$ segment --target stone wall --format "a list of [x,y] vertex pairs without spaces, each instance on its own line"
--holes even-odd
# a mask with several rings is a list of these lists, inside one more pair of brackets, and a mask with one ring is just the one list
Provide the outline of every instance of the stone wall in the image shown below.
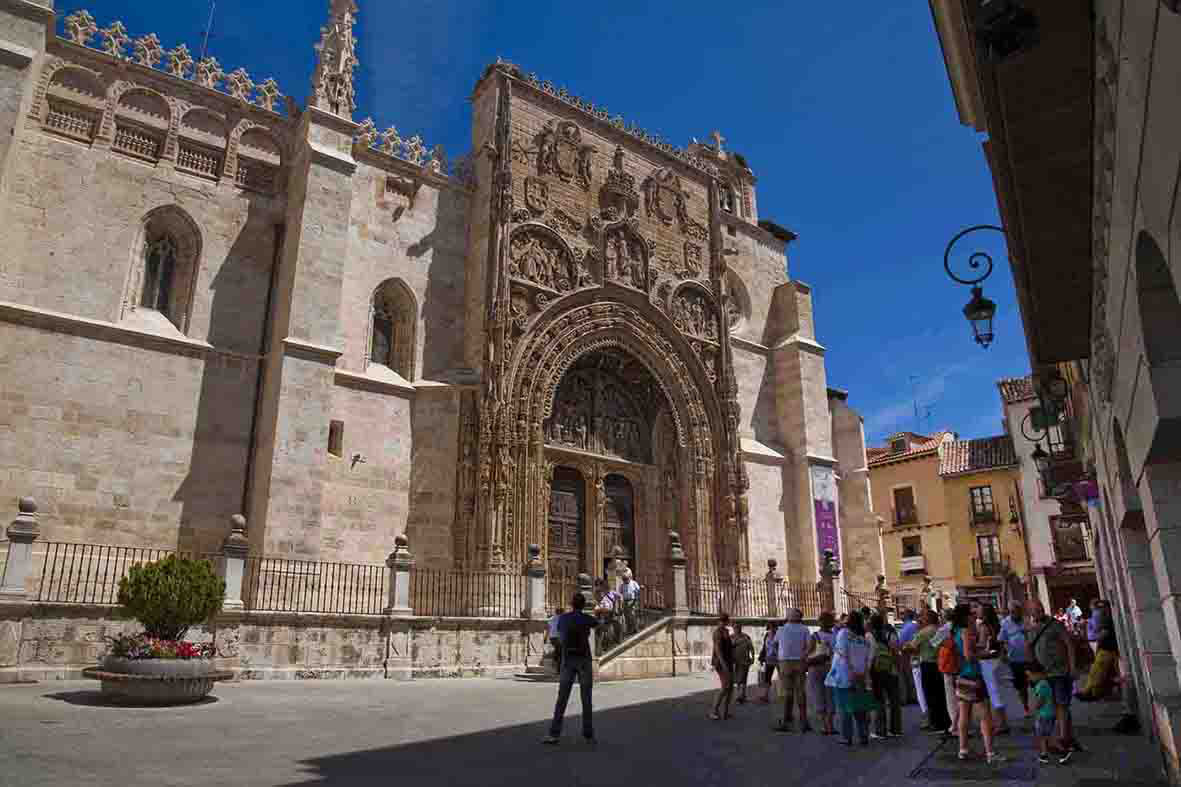
[[[223,612],[212,625],[191,628],[187,639],[196,642],[212,642],[218,649],[220,667],[233,671],[238,679],[392,678],[509,676],[539,664],[544,653],[546,622],[509,619],[451,619],[308,615],[281,613]],[[116,608],[32,603],[1,603],[0,608],[0,681],[80,679],[82,669],[97,663],[106,649],[106,638],[141,631],[139,624],[121,615]]]

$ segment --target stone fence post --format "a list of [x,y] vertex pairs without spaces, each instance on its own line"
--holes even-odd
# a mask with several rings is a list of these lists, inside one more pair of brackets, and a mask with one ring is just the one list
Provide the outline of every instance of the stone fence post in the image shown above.
[[822,612],[826,611],[836,613],[837,581],[841,573],[841,569],[838,565],[833,551],[826,549],[823,554],[823,562],[820,569],[820,579],[817,584],[821,597]]
[[9,548],[3,578],[0,584],[0,598],[11,600],[22,600],[26,598],[26,581],[31,572],[32,562],[32,546],[39,534],[37,519],[37,506],[32,497],[24,497],[18,501],[18,514],[6,531],[9,541]]
[[669,538],[668,571],[666,575],[666,606],[669,613],[674,616],[683,617],[690,615],[686,574],[686,566],[687,562],[678,532],[669,532]]
[[404,534],[395,537],[395,550],[388,557],[386,563],[390,570],[390,578],[387,608],[383,611],[386,615],[398,617],[408,617],[413,615],[410,599],[410,574],[416,562],[408,547],[408,540]]
[[528,548],[529,558],[525,566],[526,586],[526,613],[528,618],[534,620],[544,620],[546,616],[546,566],[540,558],[541,550],[540,546],[532,543]]
[[244,606],[242,595],[246,559],[249,551],[249,543],[246,533],[247,524],[244,515],[236,514],[231,517],[231,532],[224,541],[222,547],[221,574],[226,586],[223,610],[242,610]]
[[768,603],[767,616],[771,619],[776,620],[786,616],[786,611],[781,604],[783,576],[777,570],[777,560],[772,558],[767,560],[768,568],[765,580]]

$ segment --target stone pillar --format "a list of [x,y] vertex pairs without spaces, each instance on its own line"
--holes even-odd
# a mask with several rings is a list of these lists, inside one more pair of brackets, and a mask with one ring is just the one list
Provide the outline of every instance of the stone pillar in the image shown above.
[[765,579],[768,602],[767,616],[772,619],[778,619],[787,615],[782,603],[782,588],[783,576],[777,571],[777,559],[767,559],[768,569]]
[[7,529],[9,548],[3,579],[0,583],[0,597],[9,600],[21,600],[26,598],[26,580],[31,572],[32,562],[32,546],[39,534],[39,528],[37,522],[37,505],[31,497],[24,497],[18,501],[18,515]]
[[688,598],[686,574],[686,558],[681,543],[679,534],[675,532],[669,532],[668,571],[666,575],[666,603],[669,614],[680,617],[686,617],[690,614]]
[[542,620],[546,618],[546,564],[540,559],[541,547],[536,544],[531,544],[528,548],[529,558],[525,567],[525,575],[527,579],[526,590],[526,613],[528,618],[534,620]]
[[242,594],[245,569],[245,560],[249,551],[249,541],[246,534],[247,523],[245,517],[240,514],[236,514],[231,517],[232,528],[230,533],[224,541],[222,547],[221,574],[226,586],[223,609],[230,610],[240,610],[244,608]]
[[889,603],[890,594],[885,582],[885,575],[878,574],[875,587],[876,605],[876,611],[884,616],[887,614]]
[[836,598],[837,588],[836,584],[841,572],[833,551],[826,549],[823,554],[823,561],[820,567],[820,579],[817,584],[821,595],[822,611],[836,612]]
[[390,570],[390,577],[388,601],[384,614],[396,617],[408,617],[414,615],[410,600],[410,575],[415,563],[414,558],[408,547],[408,540],[404,534],[395,537],[395,550],[388,557],[386,563]]

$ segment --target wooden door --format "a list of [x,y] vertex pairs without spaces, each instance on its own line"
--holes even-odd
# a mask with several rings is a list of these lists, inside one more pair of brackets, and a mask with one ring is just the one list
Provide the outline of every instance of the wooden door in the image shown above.
[[582,569],[585,538],[585,499],[583,478],[578,472],[569,468],[556,468],[552,482],[548,520],[548,570],[551,577],[564,577],[575,578]]

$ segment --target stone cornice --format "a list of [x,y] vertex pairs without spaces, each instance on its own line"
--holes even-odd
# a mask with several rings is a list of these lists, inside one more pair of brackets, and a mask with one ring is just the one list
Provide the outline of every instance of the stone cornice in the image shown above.
[[596,128],[609,131],[611,136],[622,138],[641,145],[646,149],[659,155],[663,159],[698,178],[717,179],[720,175],[716,165],[670,144],[634,125],[628,127],[621,116],[611,117],[605,107],[596,107],[591,103],[566,92],[564,88],[556,88],[547,80],[542,82],[534,75],[526,75],[521,69],[510,63],[498,62],[488,67],[477,84],[474,93],[478,92],[482,83],[493,73],[499,73],[543,99],[579,113],[583,119],[591,121]]
[[361,125],[352,120],[310,105],[306,110],[309,121],[328,128],[352,138],[358,131]]
[[50,22],[54,17],[55,13],[53,8],[32,0],[0,0],[0,9],[36,21],[42,21]]
[[335,373],[335,383],[339,386],[409,399],[413,397],[417,390],[413,384],[407,384],[378,378],[345,370],[337,369]]
[[358,162],[367,164],[389,174],[394,174],[440,188],[449,188],[458,192],[467,193],[474,191],[474,182],[467,183],[440,173],[432,171],[429,167],[420,166],[375,148],[356,143],[352,150],[353,157]]
[[222,355],[255,362],[260,359],[259,355],[216,348],[207,342],[180,335],[174,336],[140,330],[126,325],[72,315],[15,303],[0,301],[0,321],[27,326],[56,333],[62,333],[168,353],[201,357],[212,355]]
[[37,52],[34,50],[17,43],[4,39],[0,39],[0,63],[4,63],[17,68],[24,68],[37,57]]
[[746,350],[767,356],[772,349],[760,343],[731,334],[730,339],[731,345]]
[[343,353],[340,349],[314,343],[302,338],[288,336],[281,341],[287,354],[299,355],[334,364]]
[[801,351],[823,356],[826,352],[826,348],[814,340],[796,333],[789,336],[779,341],[770,349],[774,351],[791,348],[795,348]]
[[838,460],[832,457],[808,452],[804,455],[810,464],[834,467],[838,466]]

